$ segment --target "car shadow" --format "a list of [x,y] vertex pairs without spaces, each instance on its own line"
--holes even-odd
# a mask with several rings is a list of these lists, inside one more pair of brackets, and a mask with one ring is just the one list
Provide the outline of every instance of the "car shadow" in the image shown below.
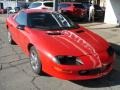
[[116,54],[120,56],[120,45],[114,44],[115,43],[110,43],[116,53]]
[[113,86],[120,85],[120,46],[113,43],[110,43],[114,50],[115,50],[116,54],[116,58],[115,62],[113,66],[113,70],[111,71],[112,72],[107,75],[103,77],[97,79],[89,80],[85,80],[81,81],[83,80],[69,81],[75,84],[80,85],[91,88],[95,88],[108,87]]
[[41,72],[43,73],[39,76],[49,77],[53,77],[52,76],[44,72]]

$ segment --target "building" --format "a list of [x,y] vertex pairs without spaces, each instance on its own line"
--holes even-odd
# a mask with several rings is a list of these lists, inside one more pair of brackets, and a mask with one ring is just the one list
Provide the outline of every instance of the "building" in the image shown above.
[[106,0],[106,6],[105,17],[104,22],[107,23],[111,24],[120,25],[120,0]]
[[4,0],[0,0],[0,8],[2,9],[8,7],[15,7],[17,5],[16,1]]

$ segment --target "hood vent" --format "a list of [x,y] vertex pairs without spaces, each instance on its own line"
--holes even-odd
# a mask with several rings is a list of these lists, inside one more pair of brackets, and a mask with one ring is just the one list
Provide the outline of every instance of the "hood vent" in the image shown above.
[[58,32],[49,32],[46,34],[51,35],[62,35],[62,33]]
[[80,30],[76,31],[76,33],[81,33],[85,31],[83,30]]

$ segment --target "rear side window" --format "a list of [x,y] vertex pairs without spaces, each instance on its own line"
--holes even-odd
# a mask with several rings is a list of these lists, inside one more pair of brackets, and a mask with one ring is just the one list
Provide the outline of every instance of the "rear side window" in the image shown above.
[[47,2],[43,4],[48,7],[53,7],[53,3],[51,2]]
[[42,5],[42,3],[31,3],[29,7],[27,8],[34,8],[38,7]]
[[72,4],[77,8],[86,8],[81,4]]
[[71,4],[59,4],[59,7],[62,8],[66,8],[71,6]]

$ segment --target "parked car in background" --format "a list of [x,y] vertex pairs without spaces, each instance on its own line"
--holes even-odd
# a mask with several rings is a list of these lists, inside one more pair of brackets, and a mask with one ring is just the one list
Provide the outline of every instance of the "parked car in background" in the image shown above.
[[95,18],[98,19],[104,19],[105,11],[98,5],[94,5],[95,11]]
[[4,9],[1,9],[0,7],[0,14],[3,14],[4,13]]
[[4,3],[0,2],[0,14],[3,14],[4,13],[4,9],[3,4]]
[[17,7],[20,7],[22,9],[27,9],[31,3],[32,2],[21,2],[20,4],[20,1],[17,5]]
[[21,7],[15,7],[7,12],[10,14],[11,13],[16,13],[20,11],[21,9]]
[[7,7],[4,9],[4,13],[9,13],[10,10],[12,10],[12,7]]
[[[95,19],[103,19],[105,14],[105,12],[99,5],[95,4],[94,6],[95,10],[95,17],[94,15]],[[87,15],[89,15],[89,8],[91,5],[91,3],[87,2],[82,2],[83,6],[87,9]]]
[[53,8],[53,1],[38,1],[31,3],[28,8],[31,9],[48,9],[52,10]]
[[8,17],[6,23],[8,40],[10,44],[16,43],[17,44],[21,47],[25,54],[26,53],[30,58],[30,60],[31,66],[34,72],[40,75],[41,75],[43,71],[55,77],[67,80],[84,80],[93,79],[101,77],[110,73],[113,67],[113,63],[115,58],[115,53],[110,44],[98,35],[87,29],[74,23],[68,18],[61,14],[57,12],[54,12],[50,10],[26,9],[25,10],[21,10],[19,13],[12,15]]
[[90,2],[81,2],[84,7],[85,7],[88,11],[91,4]]
[[87,14],[87,10],[85,8],[81,3],[71,2],[61,2],[59,5],[59,10],[63,13],[67,15],[69,17],[76,18],[80,19],[78,18],[86,18]]

